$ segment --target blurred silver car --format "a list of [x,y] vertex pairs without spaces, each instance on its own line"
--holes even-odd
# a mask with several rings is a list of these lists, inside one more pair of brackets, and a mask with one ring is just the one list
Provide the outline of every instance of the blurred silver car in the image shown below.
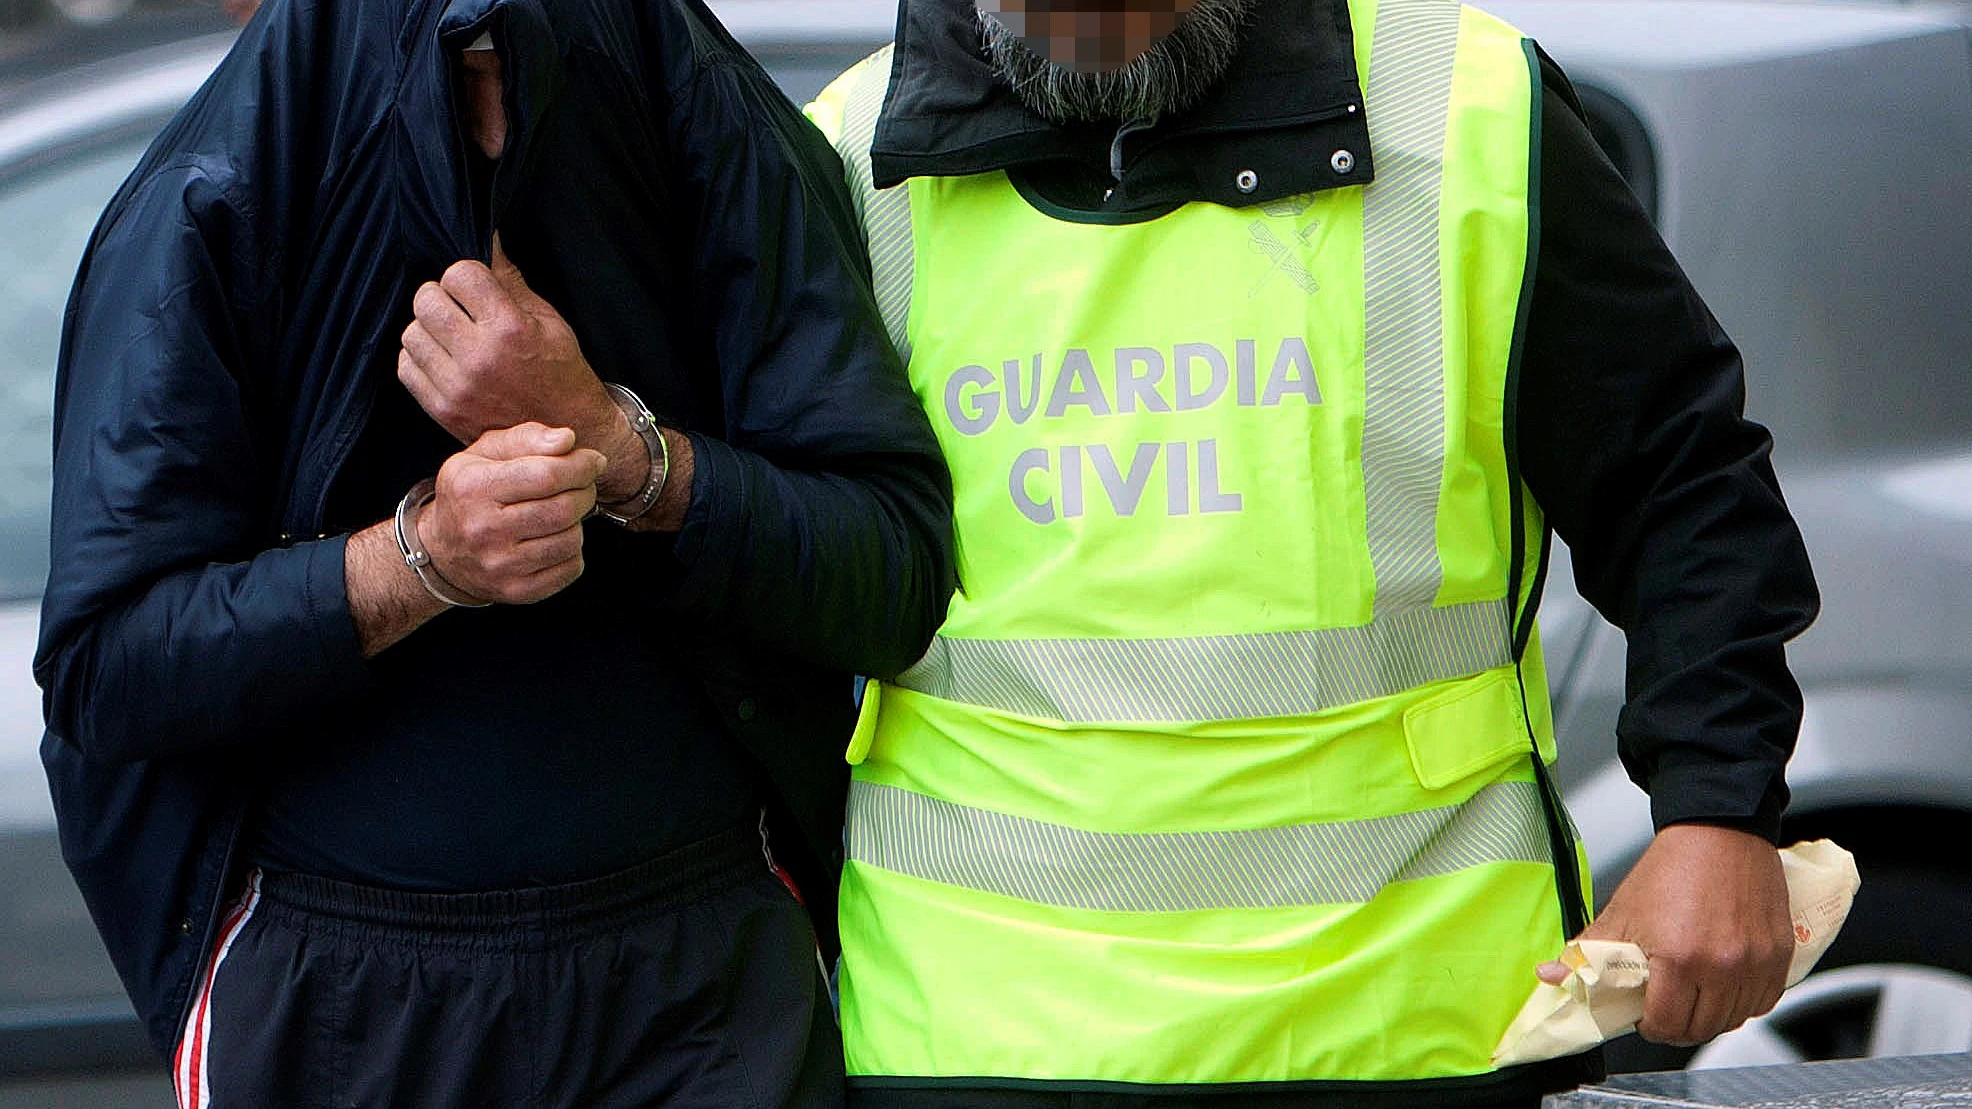
[[[58,855],[46,785],[39,768],[40,698],[30,671],[40,595],[47,573],[53,381],[62,313],[80,256],[98,214],[158,130],[206,77],[230,43],[229,35],[174,44],[29,87],[0,104],[0,1081],[0,1106],[70,1104],[112,1106],[170,1105],[170,1093]],[[75,1073],[90,1076],[82,1086],[61,1078]]]
[[[1748,359],[1751,413],[1775,429],[1782,482],[1807,534],[1825,592],[1825,616],[1791,654],[1808,698],[1808,717],[1794,765],[1790,836],[1832,836],[1860,855],[1866,884],[1855,916],[1822,973],[1795,990],[1772,1017],[1705,1048],[1697,1066],[1972,1049],[1972,862],[1957,855],[1972,836],[1972,572],[1972,3],[1884,5],[1708,0],[1496,0],[1485,5],[1537,36],[1578,82],[1597,137],[1623,171]],[[169,1098],[58,858],[38,758],[40,703],[28,669],[45,562],[52,378],[62,307],[92,221],[147,142],[225,51],[223,35],[125,58],[80,78],[40,84],[0,103],[0,415],[11,433],[0,439],[0,1105],[50,1103],[50,1090],[73,1089],[80,1105],[168,1105]],[[1606,894],[1651,836],[1647,802],[1615,761],[1613,731],[1623,692],[1623,637],[1572,595],[1566,550],[1557,550],[1543,618],[1562,749],[1560,776]],[[713,0],[713,6],[799,102],[890,36],[893,0]],[[1632,1041],[1615,1055],[1628,1069],[1693,1063],[1689,1052],[1656,1051]],[[61,1085],[70,1072],[91,1074],[87,1087]]]

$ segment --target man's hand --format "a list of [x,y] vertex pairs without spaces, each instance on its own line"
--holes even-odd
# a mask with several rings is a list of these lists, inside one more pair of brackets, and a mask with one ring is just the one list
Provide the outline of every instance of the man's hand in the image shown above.
[[484,434],[470,448],[449,458],[439,470],[434,501],[419,515],[416,525],[432,566],[447,582],[475,598],[509,604],[529,604],[548,598],[574,582],[584,570],[582,522],[596,502],[596,482],[606,463],[596,451],[576,448],[573,431],[530,423]]
[[[489,433],[444,464],[436,483],[436,498],[416,516],[413,526],[435,569],[454,589],[475,598],[524,604],[552,596],[583,573],[581,522],[595,501],[595,479],[605,463],[596,452],[576,449],[572,431],[529,424]],[[373,658],[445,610],[446,604],[427,593],[399,552],[391,519],[351,536],[345,551],[344,582],[363,657]]]
[[[1701,1044],[1771,1010],[1782,993],[1793,949],[1787,890],[1778,852],[1764,839],[1745,832],[1700,825],[1676,825],[1663,829],[1615,892],[1605,910],[1580,938],[1632,942],[1643,950],[1651,966],[1639,1034],[1652,1041],[1685,1046]],[[1556,985],[1567,973],[1561,963],[1547,963],[1538,968],[1542,980]]]
[[453,264],[438,282],[425,283],[413,298],[415,318],[403,334],[398,363],[398,378],[429,415],[463,443],[470,443],[492,430],[532,422],[573,429],[581,446],[601,452],[611,463],[600,484],[604,501],[627,499],[643,488],[650,465],[646,451],[586,360],[572,330],[556,310],[531,290],[495,236],[491,268],[472,259]]

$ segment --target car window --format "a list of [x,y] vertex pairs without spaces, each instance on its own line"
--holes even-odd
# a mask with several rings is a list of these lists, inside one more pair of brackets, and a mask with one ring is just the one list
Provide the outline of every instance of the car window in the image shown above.
[[145,143],[134,141],[101,147],[41,165],[29,173],[0,180],[0,601],[38,597],[47,573],[53,382],[66,299],[88,236],[102,208],[141,155]]

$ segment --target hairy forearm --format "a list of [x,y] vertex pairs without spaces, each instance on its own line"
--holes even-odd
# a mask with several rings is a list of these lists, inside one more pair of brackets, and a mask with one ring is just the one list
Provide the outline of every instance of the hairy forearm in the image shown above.
[[[657,532],[674,533],[682,528],[685,516],[690,506],[695,462],[690,436],[665,427],[661,431],[668,451],[669,469],[661,495],[650,511],[629,524],[630,531],[644,533]],[[633,457],[641,459],[646,450],[633,433],[629,450]]]
[[632,429],[628,417],[612,403],[588,428],[576,428],[579,444],[598,451],[607,461],[607,469],[597,483],[598,500],[606,507],[621,508],[623,502],[639,497],[654,474],[654,467],[669,465],[658,500],[648,512],[629,523],[629,530],[641,533],[661,532],[674,533],[681,528],[690,503],[694,458],[690,438],[682,432],[662,427],[658,429],[664,440],[663,457],[654,457],[641,436]]
[[345,587],[363,658],[371,659],[402,640],[448,607],[428,593],[417,580],[414,572],[404,561],[395,541],[393,521],[384,521],[349,538],[345,555]]

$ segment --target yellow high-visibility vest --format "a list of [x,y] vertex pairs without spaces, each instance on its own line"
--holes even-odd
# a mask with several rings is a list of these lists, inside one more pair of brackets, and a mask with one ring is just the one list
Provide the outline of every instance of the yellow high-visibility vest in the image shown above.
[[844,75],[809,110],[843,153],[870,238],[880,302],[954,472],[961,587],[928,657],[868,697],[856,741],[841,905],[843,1025],[851,1080],[927,1084],[1012,1081],[1165,1085],[1447,1078],[1488,1073],[1490,1052],[1565,936],[1539,758],[1553,759],[1549,698],[1530,606],[1545,527],[1509,463],[1505,415],[1535,243],[1540,82],[1530,43],[1500,20],[1448,0],[1356,0],[1350,4],[1377,179],[1243,210],[1197,202],[1135,223],[1094,222],[1055,208],[998,172],[871,189],[869,147],[891,66],[888,50]]

